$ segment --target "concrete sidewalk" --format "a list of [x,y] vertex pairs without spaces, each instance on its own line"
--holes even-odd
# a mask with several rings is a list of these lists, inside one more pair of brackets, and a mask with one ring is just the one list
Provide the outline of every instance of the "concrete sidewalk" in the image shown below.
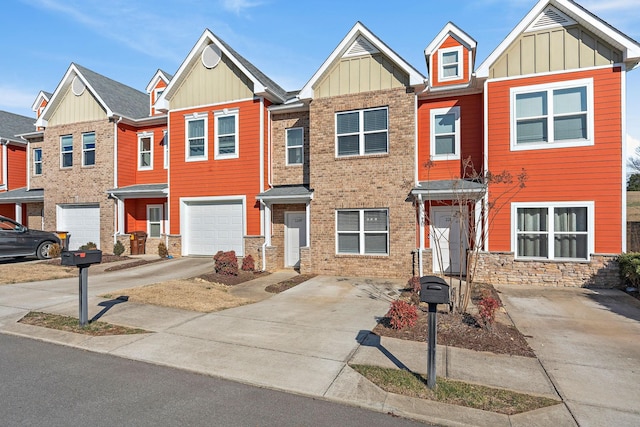
[[[89,319],[100,313],[101,320],[117,324],[142,328],[154,332],[140,335],[95,337],[52,330],[17,323],[30,309],[77,316],[77,280],[64,279],[56,281],[0,286],[0,332],[29,337],[147,362],[179,368],[251,384],[372,409],[444,425],[497,426],[576,425],[566,406],[561,404],[523,414],[509,416],[386,393],[353,371],[347,363],[357,363],[387,366],[403,366],[420,373],[426,373],[426,344],[378,337],[369,333],[406,283],[397,280],[327,277],[318,276],[283,293],[271,296],[259,294],[261,302],[214,313],[206,314],[128,302],[108,305],[96,295],[148,282],[160,274],[164,277],[169,273],[190,277],[203,268],[210,268],[210,260],[179,259],[119,272],[90,275]],[[552,383],[537,359],[502,356],[460,349],[438,347],[438,375],[539,395],[559,398]],[[260,287],[283,280],[296,273],[284,270],[239,286],[260,294]]]

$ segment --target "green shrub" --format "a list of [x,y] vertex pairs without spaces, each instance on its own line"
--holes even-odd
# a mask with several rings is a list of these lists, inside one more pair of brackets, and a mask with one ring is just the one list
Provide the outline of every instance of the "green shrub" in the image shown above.
[[636,287],[640,287],[640,253],[634,252],[622,254],[618,257],[618,261],[620,269],[620,277],[630,285]]
[[87,243],[79,247],[80,250],[93,250],[97,249],[97,245],[93,242],[87,242]]
[[113,255],[120,256],[124,253],[125,249],[124,245],[119,241],[115,241],[117,242],[114,244],[113,252],[115,254]]
[[416,325],[418,318],[417,307],[402,300],[397,300],[392,303],[387,316],[390,320],[390,324],[393,329],[399,330]]
[[215,265],[214,263],[215,272],[219,274],[231,276],[238,276],[238,264],[237,257],[234,251],[220,251],[213,257]]
[[169,254],[166,246],[164,242],[159,242],[158,247],[158,254],[160,258],[167,258]]
[[244,271],[254,271],[255,269],[255,262],[252,256],[252,255],[249,254],[243,258],[242,265],[241,269]]

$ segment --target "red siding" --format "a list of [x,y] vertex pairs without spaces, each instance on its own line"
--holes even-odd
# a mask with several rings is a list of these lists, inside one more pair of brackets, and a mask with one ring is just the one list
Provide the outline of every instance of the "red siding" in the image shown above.
[[[483,167],[483,99],[481,94],[451,98],[420,101],[418,107],[418,177],[419,181],[456,179],[464,176],[463,160],[470,157],[475,170],[480,173]],[[450,108],[458,105],[460,109],[460,123],[461,133],[460,140],[461,160],[441,160],[433,161],[430,165],[431,109]]]
[[[622,228],[622,169],[621,74],[619,68],[603,69],[494,82],[488,84],[488,120],[489,124],[488,143],[489,170],[498,173],[506,169],[516,176],[524,168],[527,174],[526,187],[516,194],[509,202],[530,202],[595,201],[595,253],[617,253],[621,252]],[[594,87],[594,116],[595,142],[594,146],[518,151],[510,151],[510,88],[585,78],[593,77]],[[511,228],[510,206],[508,202],[501,210],[495,210],[490,232],[490,251],[511,251]],[[501,191],[497,185],[494,190],[489,191],[493,202]]]
[[130,233],[134,231],[147,231],[147,205],[165,205],[167,199],[127,199],[125,202],[125,233]]
[[8,176],[7,184],[9,190],[25,187],[27,174],[26,165],[26,147],[22,146],[8,145],[7,150]]
[[[471,53],[470,50],[463,46],[452,36],[448,36],[442,44],[438,48],[432,57],[431,84],[434,87],[440,87],[452,85],[457,85],[468,82],[470,78],[469,59]],[[452,48],[458,46],[462,46],[462,57],[460,65],[462,68],[462,78],[453,80],[440,81],[439,70],[439,50],[443,49]]]
[[0,204],[0,216],[4,216],[13,219],[15,219],[15,204],[10,203],[12,204]]
[[[255,198],[260,191],[260,100],[252,100],[204,108],[185,110],[170,113],[170,153],[171,158],[170,207],[171,217],[170,234],[180,234],[180,197],[228,196],[246,195],[247,235],[260,235],[260,225],[259,206]],[[213,112],[226,108],[239,108],[239,157],[235,159],[214,160],[214,122]],[[185,162],[185,120],[184,116],[196,112],[207,113],[208,138],[207,142],[208,161]],[[264,141],[266,141],[266,122],[267,114],[264,110]]]
[[[128,125],[123,125],[119,126],[118,142],[118,186],[122,187],[139,184],[167,183],[167,169],[164,168],[164,146],[162,145],[163,137],[163,132],[166,128],[165,124],[135,128]],[[143,132],[153,132],[154,137],[153,158],[153,170],[138,170],[138,134]]]

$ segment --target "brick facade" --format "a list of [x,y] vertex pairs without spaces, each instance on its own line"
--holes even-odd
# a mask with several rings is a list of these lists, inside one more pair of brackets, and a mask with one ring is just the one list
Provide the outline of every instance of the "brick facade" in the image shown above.
[[[305,111],[301,112],[282,114],[272,114],[272,128],[271,132],[272,138],[272,170],[273,176],[272,181],[274,185],[290,185],[309,184],[309,113]],[[303,165],[287,165],[286,160],[286,129],[302,127],[304,134],[303,157]]]
[[[314,198],[311,204],[311,239],[310,254],[313,272],[319,274],[409,278],[412,271],[412,252],[415,248],[415,212],[411,202],[406,201],[414,179],[415,139],[415,95],[403,88],[324,98],[314,99],[310,107],[310,185],[314,190]],[[335,154],[335,116],[336,112],[388,106],[388,132],[389,154],[338,158]],[[385,256],[336,255],[336,209],[387,208],[389,213],[389,254]]]
[[262,270],[263,261],[262,260],[262,249],[264,242],[264,237],[260,236],[244,236],[244,250],[245,256],[250,255],[253,257],[255,265],[255,270]]
[[23,206],[23,210],[26,205],[27,222],[26,226],[31,229],[39,230],[43,230],[43,215],[44,203],[29,203]]
[[[57,228],[57,206],[61,204],[98,204],[100,208],[100,249],[111,254],[113,248],[114,218],[114,201],[109,199],[106,190],[114,187],[114,124],[106,120],[68,124],[48,127],[45,132],[43,147],[43,174],[38,177],[32,177],[31,188],[43,187],[45,194],[44,209],[45,229],[53,230]],[[95,166],[82,167],[82,133],[95,132]],[[60,137],[64,135],[73,135],[73,167],[63,169],[60,166]],[[76,242],[83,245],[88,242]]]

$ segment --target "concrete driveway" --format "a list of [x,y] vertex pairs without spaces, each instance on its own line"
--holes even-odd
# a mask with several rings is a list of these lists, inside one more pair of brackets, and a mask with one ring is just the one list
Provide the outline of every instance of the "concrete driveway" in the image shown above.
[[640,426],[640,302],[619,290],[497,286],[507,311],[518,329],[525,335],[557,390],[575,419],[580,426]]

